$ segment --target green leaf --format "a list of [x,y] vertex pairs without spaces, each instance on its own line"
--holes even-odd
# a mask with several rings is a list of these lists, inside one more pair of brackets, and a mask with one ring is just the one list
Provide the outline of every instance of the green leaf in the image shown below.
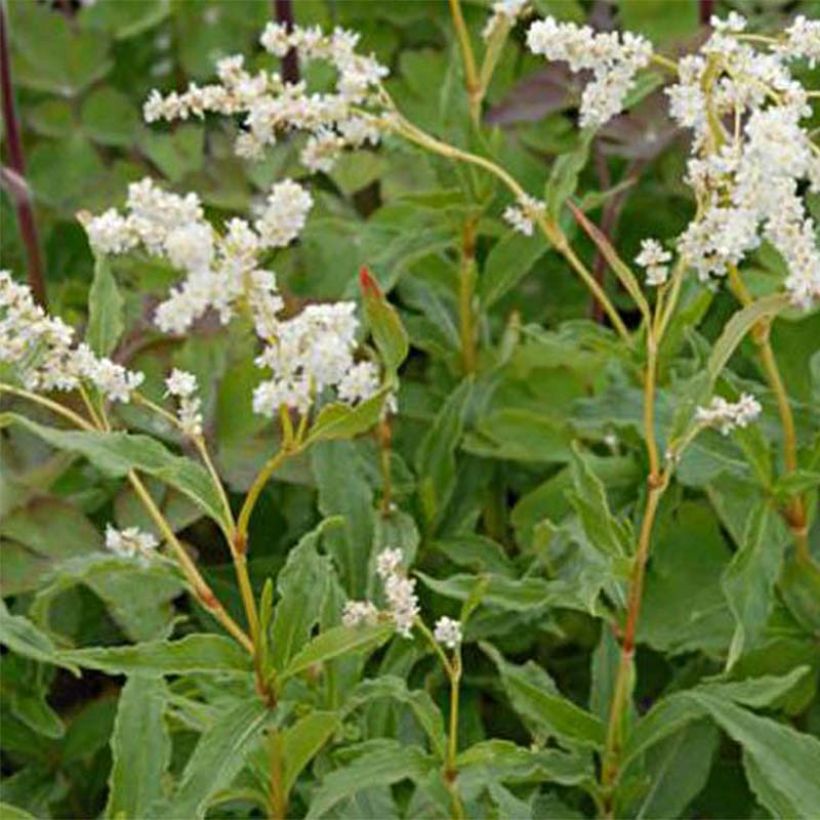
[[661,0],[619,0],[617,5],[621,24],[625,30],[634,31],[645,35],[656,42],[663,42],[672,39],[680,40],[690,36],[694,36],[698,29],[698,3],[694,0],[679,0],[671,5]]
[[780,590],[784,600],[790,612],[805,630],[814,637],[820,634],[820,570],[813,561],[801,561],[792,556],[785,564],[780,580]]
[[0,598],[0,643],[6,645],[8,649],[17,654],[38,661],[61,666],[79,675],[79,671],[75,665],[60,657],[58,650],[50,638],[25,617],[11,614],[4,602]]
[[783,293],[776,293],[759,299],[748,306],[736,312],[726,324],[720,336],[713,346],[707,365],[707,371],[710,381],[714,383],[745,336],[756,323],[769,321],[789,307],[790,303],[788,295]]
[[611,514],[608,503],[604,486],[595,473],[576,443],[572,448],[571,471],[575,491],[569,498],[579,517],[584,530],[592,545],[603,554],[618,558],[631,554],[633,550],[633,537],[628,527]]
[[552,416],[526,409],[504,408],[480,417],[475,429],[464,437],[463,450],[483,457],[528,462],[567,462],[570,458],[571,434],[566,424]]
[[14,81],[25,87],[69,97],[77,95],[89,85],[104,76],[110,68],[107,37],[70,24],[65,15],[53,13],[47,6],[25,2],[9,4],[10,31],[14,55]]
[[504,688],[515,710],[535,731],[557,737],[559,741],[600,749],[604,747],[605,725],[596,717],[570,701],[561,694],[546,671],[531,661],[522,666],[507,663],[501,654],[490,644],[482,644],[482,648],[494,662],[498,668]]
[[373,651],[385,643],[396,629],[392,623],[382,623],[371,626],[348,627],[340,626],[332,628],[320,634],[292,659],[282,675],[282,679],[293,677],[314,665],[323,663],[343,655]]
[[715,752],[718,746],[718,732],[707,721],[699,721],[689,725],[657,744],[646,758],[644,776],[648,778],[648,788],[628,811],[628,816],[638,818],[661,818],[680,817],[687,806],[702,790],[708,780]]
[[152,641],[134,645],[63,650],[57,655],[60,659],[82,667],[100,670],[109,674],[130,674],[135,673],[163,675],[168,674],[211,673],[246,676],[252,672],[251,656],[235,642],[225,637],[209,634],[193,634],[176,641]]
[[2,548],[3,559],[0,563],[0,590],[4,596],[32,590],[38,586],[44,576],[58,563],[67,558],[86,554],[102,547],[102,537],[96,528],[86,516],[74,506],[59,498],[38,495],[30,499],[23,505],[3,513],[0,519],[0,535],[4,540]]
[[17,806],[4,802],[0,801],[0,817],[4,820],[37,820],[33,815]]
[[685,501],[677,507],[673,515],[657,523],[651,562],[647,571],[641,616],[638,628],[638,639],[658,650],[677,653],[699,649],[709,654],[725,655],[732,638],[734,623],[720,587],[721,576],[732,556],[720,528],[720,523],[708,503]]
[[548,249],[549,245],[540,231],[530,238],[516,231],[511,231],[501,238],[493,247],[488,255],[479,279],[478,290],[484,308],[489,310],[496,302],[516,287]]
[[144,641],[165,638],[171,630],[174,620],[173,599],[182,593],[184,587],[175,567],[167,563],[154,561],[146,566],[108,553],[100,552],[70,559],[55,566],[36,595],[30,610],[31,616],[40,624],[50,628],[50,611],[62,592],[78,584],[86,585],[104,602],[111,616],[129,639],[136,641]]
[[160,677],[139,674],[129,677],[120,694],[118,709],[111,741],[112,766],[108,781],[109,794],[105,812],[107,817],[149,817],[153,803],[162,796],[162,780],[170,760],[171,743],[164,716],[168,693],[164,680]]
[[329,586],[332,569],[328,557],[318,555],[317,545],[324,531],[330,526],[340,523],[340,519],[327,519],[301,539],[295,548],[290,551],[285,565],[277,576],[276,584],[280,599],[275,610],[271,635],[271,657],[274,668],[280,671],[284,669],[289,661],[309,640],[313,628],[319,619]]
[[282,786],[285,795],[290,792],[300,773],[316,755],[330,738],[342,726],[338,713],[327,711],[314,711],[301,718],[294,724],[283,731],[281,736],[283,765]]
[[83,129],[91,139],[103,145],[127,147],[135,142],[141,123],[136,108],[126,95],[110,87],[102,87],[89,94],[84,100],[81,114]]
[[341,801],[351,797],[361,790],[378,786],[388,786],[406,779],[418,782],[429,773],[435,762],[418,748],[393,741],[382,740],[372,749],[365,744],[366,750],[346,765],[331,772],[324,777],[318,789],[314,792],[307,815],[308,819],[322,817]]
[[423,690],[408,690],[405,680],[394,675],[384,675],[380,677],[363,681],[353,690],[345,703],[346,710],[352,710],[378,699],[388,698],[397,702],[407,705],[430,740],[432,753],[440,760],[444,760],[446,741],[444,722],[441,712],[427,692]]
[[472,379],[465,379],[447,398],[418,447],[415,462],[418,479],[418,491],[426,522],[431,525],[440,519],[455,487],[456,473],[455,453],[460,443],[466,411],[472,392]]
[[726,663],[727,669],[731,668],[744,650],[755,644],[762,634],[772,608],[774,587],[780,573],[783,557],[783,544],[774,531],[772,518],[775,514],[768,508],[761,505],[749,521],[742,544],[723,573],[721,580],[721,586],[736,624]]
[[395,374],[409,352],[409,344],[407,334],[395,309],[387,300],[378,283],[364,265],[360,272],[360,284],[365,314],[370,331],[385,367],[390,374]]
[[343,518],[343,525],[327,532],[324,541],[324,548],[333,558],[343,586],[350,597],[359,598],[365,594],[368,583],[368,571],[373,534],[373,492],[367,479],[357,445],[352,442],[323,442],[311,451],[311,464],[318,488],[318,504],[321,514],[327,518],[338,516]]
[[342,403],[331,403],[322,407],[310,429],[305,442],[305,447],[320,441],[351,439],[372,429],[379,420],[386,395],[386,387],[375,395],[353,407]]
[[461,752],[456,759],[459,772],[459,782],[469,786],[470,781],[477,781],[482,784],[495,780],[500,782],[527,783],[550,782],[565,785],[575,785],[593,780],[593,771],[589,754],[566,753],[555,750],[524,748],[506,740],[495,739],[480,742]]
[[548,213],[553,219],[557,219],[566,200],[574,194],[577,188],[580,173],[588,161],[590,146],[595,133],[592,128],[581,132],[580,142],[575,150],[559,155],[552,166],[545,191],[545,199]]
[[22,426],[55,447],[82,455],[103,472],[114,477],[124,477],[132,470],[137,470],[153,476],[177,488],[197,504],[208,515],[225,529],[229,529],[221,500],[206,470],[200,465],[190,459],[172,454],[158,441],[147,436],[116,432],[62,430],[42,425],[16,413],[2,413],[0,417],[0,428],[13,422]]
[[171,133],[160,133],[150,130],[143,130],[139,136],[139,149],[173,182],[179,182],[187,175],[198,171],[202,168],[204,157],[204,127],[200,124],[184,124],[177,126]]
[[741,681],[709,681],[692,690],[675,693],[657,702],[648,713],[641,718],[629,735],[622,757],[622,765],[626,766],[631,761],[688,724],[703,716],[703,710],[692,696],[702,693],[709,697],[727,702],[734,702],[755,708],[764,708],[779,701],[789,695],[804,679],[810,667],[800,667],[783,676],[768,675]]
[[790,726],[754,714],[728,701],[700,692],[686,693],[736,742],[742,746],[749,779],[759,801],[776,816],[809,818],[815,816],[820,802],[820,740],[809,735],[798,732]]
[[252,697],[221,712],[210,727],[202,734],[182,774],[176,794],[172,800],[168,814],[172,818],[203,818],[211,796],[229,785],[244,765],[245,758],[254,742],[258,739],[268,716],[268,709],[261,699]]

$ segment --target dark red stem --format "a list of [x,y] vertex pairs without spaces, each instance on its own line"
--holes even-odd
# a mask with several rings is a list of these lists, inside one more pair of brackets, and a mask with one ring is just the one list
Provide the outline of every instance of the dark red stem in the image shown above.
[[36,302],[46,307],[46,294],[41,253],[29,186],[25,183],[25,162],[18,119],[16,109],[11,74],[6,7],[4,2],[0,2],[0,94],[2,98],[2,114],[5,132],[5,141],[9,167],[18,184],[9,188],[15,203],[20,231],[27,255],[27,275],[29,287]]
[[[282,60],[282,76],[285,81],[291,83],[297,83],[299,80],[299,69],[298,56],[295,49],[291,49]],[[292,0],[274,0],[274,13],[277,21],[285,26],[289,32],[293,29],[294,22]]]

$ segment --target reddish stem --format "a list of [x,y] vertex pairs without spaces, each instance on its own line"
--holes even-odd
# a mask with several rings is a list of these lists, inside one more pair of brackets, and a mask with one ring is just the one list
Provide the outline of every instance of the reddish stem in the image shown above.
[[[285,81],[291,83],[297,83],[299,80],[299,70],[298,55],[295,49],[290,49],[282,59],[282,76]],[[288,32],[293,30],[294,22],[292,0],[274,0],[274,13],[277,21],[285,26]]]
[[33,297],[39,305],[46,306],[46,294],[41,253],[30,190],[25,181],[25,162],[12,84],[6,12],[6,4],[0,1],[0,93],[2,97],[2,115],[5,127],[5,140],[10,170],[16,179],[17,184],[9,187],[15,203],[20,231],[27,255],[27,278]]

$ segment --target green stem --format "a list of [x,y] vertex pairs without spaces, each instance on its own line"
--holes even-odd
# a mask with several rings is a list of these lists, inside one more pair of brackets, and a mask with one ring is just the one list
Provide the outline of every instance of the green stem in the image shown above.
[[[412,124],[396,112],[398,132],[419,146],[445,157],[477,166],[483,168],[504,183],[518,201],[523,201],[527,194],[515,179],[505,170],[492,161],[478,155],[467,152],[434,138]],[[591,273],[573,251],[568,241],[556,222],[545,215],[541,215],[535,220],[547,239],[568,262],[602,306],[616,331],[627,344],[631,344],[631,337],[629,332],[609,298]]]
[[292,449],[281,449],[265,463],[256,476],[246,496],[237,519],[235,543],[237,550],[245,552],[249,522],[255,506],[261,493],[271,476],[289,457],[296,455],[299,451],[299,447]]
[[468,96],[471,119],[476,125],[480,124],[482,90],[476,67],[476,62],[469,35],[461,8],[460,0],[449,0],[450,10],[462,57],[465,73],[465,84]]
[[271,728],[269,738],[270,776],[270,820],[286,820],[288,797],[284,790],[283,775],[282,740],[281,733],[275,728]]
[[476,372],[477,360],[476,335],[474,317],[474,302],[476,275],[475,248],[475,241],[476,225],[475,218],[470,217],[465,223],[462,233],[462,243],[461,258],[459,268],[459,322],[463,370],[466,375]]
[[23,398],[38,404],[46,408],[69,421],[76,426],[87,431],[94,431],[94,426],[77,414],[60,404],[30,391],[20,388],[15,387],[6,383],[0,383],[0,394],[6,393]]

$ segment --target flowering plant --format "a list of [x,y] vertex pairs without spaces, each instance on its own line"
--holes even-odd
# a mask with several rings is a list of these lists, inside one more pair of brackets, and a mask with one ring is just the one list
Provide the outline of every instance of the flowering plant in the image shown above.
[[[820,23],[798,13],[771,34],[735,12],[709,20],[696,44],[655,43],[651,15],[635,33],[542,14],[541,3],[501,0],[482,10],[450,0],[443,26],[454,60],[424,52],[396,76],[355,30],[282,20],[261,25],[254,56],[222,56],[184,85],[143,93],[142,118],[177,151],[180,133],[208,134],[215,166],[246,172],[259,192],[251,209],[193,173],[189,193],[134,173],[122,208],[105,200],[76,214],[94,261],[86,309],[78,323],[45,309],[43,283],[0,272],[0,422],[4,439],[3,604],[0,621],[10,774],[0,796],[10,817],[82,812],[117,817],[480,817],[811,816],[819,804],[820,741],[816,737],[820,572],[818,565],[820,249],[817,240],[820,167],[810,76],[820,56]],[[97,675],[119,693],[85,708],[109,709],[101,742],[84,759],[105,788],[94,791],[65,763],[84,741],[82,719],[57,706],[71,676]],[[103,28],[118,16],[93,6],[71,22]],[[664,192],[641,167],[666,163],[674,178]],[[15,174],[20,229],[27,224],[27,182]],[[146,135],[140,148],[161,169],[162,149]],[[436,102],[414,71],[443,80]],[[533,76],[553,95],[541,113]],[[424,37],[424,21],[412,15],[406,36]],[[629,196],[638,210],[617,224]],[[166,12],[138,22],[149,31]]]

